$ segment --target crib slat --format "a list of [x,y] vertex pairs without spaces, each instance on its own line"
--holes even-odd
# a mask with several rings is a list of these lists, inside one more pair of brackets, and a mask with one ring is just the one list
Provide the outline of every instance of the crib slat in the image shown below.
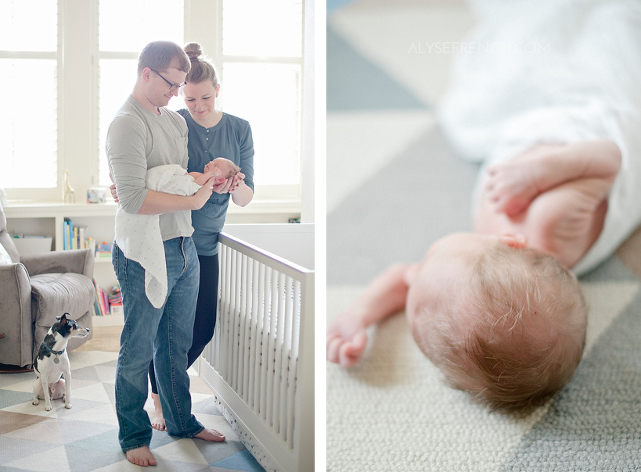
[[269,306],[270,316],[269,322],[270,328],[268,359],[268,365],[269,365],[267,386],[268,398],[266,413],[266,420],[269,425],[274,427],[274,406],[276,386],[275,378],[276,368],[275,370],[276,358],[275,352],[276,350],[276,338],[278,334],[279,295],[278,288],[280,273],[274,270],[271,282],[271,305]]
[[254,389],[255,384],[254,379],[256,369],[256,365],[258,361],[257,345],[256,341],[258,338],[258,294],[259,289],[258,284],[258,278],[260,269],[260,265],[257,260],[252,260],[251,295],[251,332],[247,360],[248,360],[247,379],[247,397],[246,401],[250,408],[254,409],[254,398],[255,400]]
[[245,387],[245,402],[248,402],[251,394],[250,378],[255,350],[254,343],[254,339],[256,336],[256,299],[254,296],[254,273],[256,270],[256,262],[252,257],[248,262],[247,287],[247,295],[248,299],[247,304],[247,351],[245,355],[245,371],[243,380]]
[[288,436],[288,446],[293,449],[295,418],[295,397],[297,389],[299,345],[300,339],[300,324],[302,297],[301,281],[297,280],[294,283],[293,293],[292,334],[292,347],[288,375],[290,388],[288,393],[287,414],[288,422],[287,426]]
[[246,266],[246,273],[244,274],[245,286],[243,296],[245,301],[244,312],[244,324],[242,332],[244,337],[243,350],[241,351],[243,362],[241,383],[243,392],[242,396],[246,403],[249,396],[249,376],[250,356],[254,353],[251,348],[252,330],[252,296],[253,262],[251,258],[247,257]]
[[235,364],[237,327],[236,329],[237,319],[238,292],[239,260],[241,254],[236,251],[234,251],[232,259],[231,288],[231,294],[229,318],[229,331],[227,343],[227,363],[228,367],[227,374],[227,381],[234,390],[236,389],[235,378],[236,371]]
[[261,400],[260,407],[260,415],[263,420],[267,420],[267,407],[269,398],[269,384],[270,370],[269,342],[271,335],[270,317],[271,313],[272,286],[272,282],[274,270],[270,267],[267,267],[265,281],[265,298],[263,318],[262,355],[261,374],[260,387],[261,391],[260,396]]
[[219,367],[220,375],[226,380],[228,370],[227,361],[228,357],[227,346],[229,339],[229,331],[231,311],[231,306],[232,295],[231,288],[233,277],[232,278],[233,249],[229,247],[225,247],[225,262],[224,266],[225,270],[224,278],[222,280],[224,287],[223,293],[225,298],[221,308],[223,314],[222,318],[223,322],[221,326],[220,337],[220,349],[218,353],[216,361]]
[[261,394],[261,385],[262,368],[264,356],[263,347],[265,336],[264,337],[265,326],[264,317],[265,319],[266,275],[266,267],[263,263],[259,265],[257,306],[258,311],[257,316],[256,354],[254,377],[254,399],[253,410],[259,416],[261,412],[261,402],[263,398]]
[[235,367],[236,373],[236,390],[241,397],[243,397],[243,384],[242,386],[245,351],[246,315],[246,289],[247,255],[243,254],[241,257],[240,272],[238,275],[239,280],[238,295],[238,311],[236,353],[236,363]]
[[230,377],[232,369],[233,350],[232,352],[233,326],[234,318],[233,311],[235,303],[235,295],[236,251],[232,251],[230,255],[230,270],[228,275],[229,279],[229,292],[228,309],[226,317],[225,337],[224,341],[225,347],[224,359],[225,363],[224,378],[233,388]]
[[231,369],[229,373],[229,383],[235,391],[238,391],[237,374],[238,376],[238,340],[240,332],[239,326],[240,318],[240,299],[242,264],[242,260],[243,256],[241,252],[236,252],[234,260],[234,275],[233,298],[234,302],[232,306],[231,316],[232,322],[232,334],[230,338],[231,360]]
[[283,321],[284,327],[283,331],[282,360],[282,364],[280,369],[281,385],[281,394],[279,407],[278,411],[280,415],[280,436],[285,442],[287,439],[287,405],[289,384],[288,380],[289,360],[291,351],[292,329],[292,298],[293,282],[291,277],[286,277],[285,284],[282,289],[285,301],[283,313]]
[[274,382],[272,403],[273,421],[274,432],[280,433],[280,415],[278,414],[281,400],[281,387],[282,351],[284,335],[285,297],[284,289],[285,283],[285,274],[279,273],[277,285],[278,301],[278,305],[276,313],[276,322],[277,330],[274,345]]

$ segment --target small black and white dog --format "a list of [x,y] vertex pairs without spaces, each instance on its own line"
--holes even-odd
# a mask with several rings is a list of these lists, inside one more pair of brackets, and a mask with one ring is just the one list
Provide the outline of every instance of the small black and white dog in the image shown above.
[[88,335],[90,329],[78,327],[75,321],[69,317],[69,313],[65,313],[61,317],[57,317],[56,323],[50,328],[41,345],[33,364],[37,377],[34,384],[34,392],[33,405],[39,405],[39,399],[44,399],[46,412],[52,410],[51,399],[63,398],[67,409],[72,408],[70,390],[71,379],[70,364],[66,349],[69,338],[74,337],[84,337]]

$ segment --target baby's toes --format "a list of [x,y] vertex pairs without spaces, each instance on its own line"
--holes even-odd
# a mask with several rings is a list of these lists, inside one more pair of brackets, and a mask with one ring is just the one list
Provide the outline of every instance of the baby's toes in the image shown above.
[[529,204],[529,200],[520,200],[514,199],[507,202],[504,206],[503,211],[507,216],[512,217],[516,216],[520,214],[528,208]]

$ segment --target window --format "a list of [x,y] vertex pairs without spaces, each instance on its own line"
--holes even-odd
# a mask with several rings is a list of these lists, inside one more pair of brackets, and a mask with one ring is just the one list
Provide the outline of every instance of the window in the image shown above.
[[[58,175],[57,79],[58,19],[56,2],[45,0],[29,2],[0,0],[0,76],[6,85],[2,100],[3,112],[0,116],[0,188],[56,188],[58,184]],[[32,31],[39,31],[36,36]]]
[[[184,7],[183,0],[99,0],[99,39],[98,43],[99,65],[99,139],[98,153],[100,157],[99,164],[99,185],[108,186],[112,183],[109,175],[105,145],[107,132],[110,122],[133,88],[136,79],[138,56],[145,45],[154,40],[170,40],[179,44],[183,44],[184,30],[183,13]],[[128,15],[122,15],[125,10]]]
[[[3,97],[5,112],[0,119],[0,183],[11,200],[23,199],[61,201],[67,171],[78,202],[84,201],[85,189],[110,184],[104,147],[106,132],[111,119],[134,87],[138,53],[151,40],[168,39],[181,44],[193,41],[200,42],[206,57],[216,65],[222,84],[219,104],[224,111],[250,121],[254,137],[256,198],[300,200],[302,122],[304,3],[300,0],[148,0],[31,0],[0,0],[0,76],[13,86]],[[176,109],[184,105],[174,99],[169,107]]]
[[222,66],[222,79],[221,96],[224,110],[248,120],[251,124],[255,145],[255,164],[256,182],[278,185],[281,192],[285,185],[297,188],[300,183],[301,135],[301,100],[303,5],[301,1],[281,0],[266,2],[262,0],[224,0],[222,11],[222,50],[219,58]]

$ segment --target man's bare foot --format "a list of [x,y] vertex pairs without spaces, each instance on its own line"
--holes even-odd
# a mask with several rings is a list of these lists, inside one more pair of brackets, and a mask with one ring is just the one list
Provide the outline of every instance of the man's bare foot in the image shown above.
[[206,441],[215,442],[221,442],[225,441],[225,436],[216,430],[212,429],[205,428],[205,429],[193,437],[197,438],[202,439]]
[[344,367],[350,367],[359,362],[367,345],[368,339],[367,333],[360,316],[354,314],[350,311],[345,311],[334,318],[331,322],[327,333],[326,352],[327,360],[338,363]]
[[152,393],[152,397],[154,404],[154,409],[155,411],[152,419],[151,420],[151,424],[154,429],[161,431],[166,431],[166,426],[159,397],[159,394]]
[[557,145],[539,145],[527,151],[521,155],[507,162],[497,164],[488,168],[485,190],[489,199],[496,207],[497,211],[511,217],[515,216],[526,210],[532,201],[542,192],[548,190],[555,178],[552,172],[557,172],[556,166],[546,165],[545,160],[551,157],[561,146]]
[[139,448],[131,450],[126,452],[126,456],[129,462],[133,463],[132,464],[144,467],[151,466],[156,466],[157,463],[153,455],[147,445]]

